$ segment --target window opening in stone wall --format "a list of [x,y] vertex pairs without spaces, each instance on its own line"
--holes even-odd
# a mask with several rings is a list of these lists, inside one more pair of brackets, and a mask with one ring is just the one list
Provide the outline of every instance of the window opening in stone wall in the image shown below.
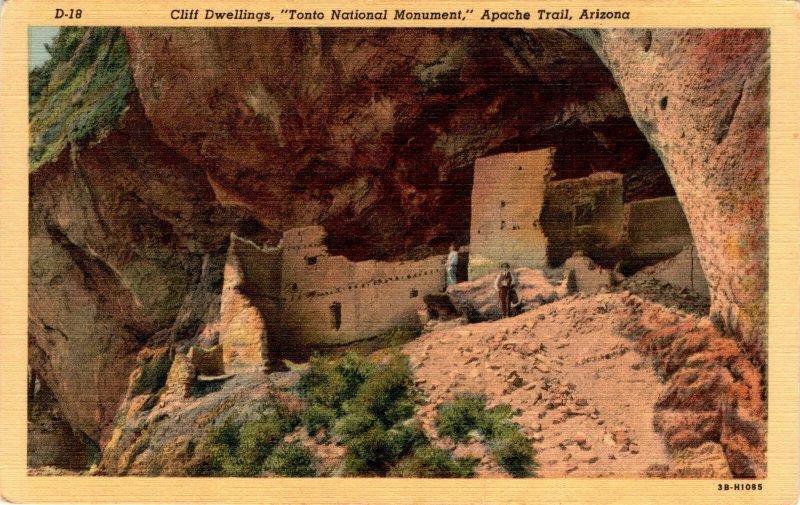
[[419,293],[417,289],[416,288],[412,288],[410,291],[410,298],[414,298],[418,297]]
[[331,324],[331,328],[338,331],[341,327],[341,319],[342,315],[341,310],[341,303],[335,302],[330,305]]
[[315,265],[317,262],[317,257],[315,256],[311,256],[313,257],[306,257],[306,261],[307,265]]
[[592,202],[586,202],[578,204],[574,206],[573,222],[574,226],[586,226],[591,225],[592,221],[593,210],[594,206]]

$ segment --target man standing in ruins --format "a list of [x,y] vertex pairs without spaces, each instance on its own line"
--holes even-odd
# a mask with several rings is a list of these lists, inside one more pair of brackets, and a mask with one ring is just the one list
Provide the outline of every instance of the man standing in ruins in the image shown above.
[[502,317],[506,318],[510,316],[511,302],[511,295],[512,291],[516,286],[516,279],[511,272],[509,263],[505,262],[501,264],[501,271],[495,281],[495,288],[499,295]]
[[446,261],[446,283],[448,287],[457,283],[457,271],[459,258],[458,249],[454,243],[450,245],[450,251]]

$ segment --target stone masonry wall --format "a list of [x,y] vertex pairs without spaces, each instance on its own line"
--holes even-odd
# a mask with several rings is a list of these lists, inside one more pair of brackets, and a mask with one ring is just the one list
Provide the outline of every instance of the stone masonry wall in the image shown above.
[[542,268],[546,266],[546,252],[547,240],[539,222],[539,218],[544,201],[545,190],[551,175],[555,148],[517,153],[507,153],[476,159],[472,186],[469,279],[473,280],[498,269],[499,262],[508,262],[514,267]]
[[436,256],[419,261],[389,262],[368,261],[352,262],[341,256],[329,256],[325,244],[326,233],[320,226],[288,230],[277,248],[263,248],[232,235],[223,289],[220,336],[226,370],[263,364],[276,354],[293,356],[314,347],[343,344],[376,336],[396,327],[418,325],[417,313],[423,306],[423,296],[443,292],[445,285],[445,256]]
[[611,266],[619,260],[625,240],[624,225],[622,174],[607,172],[598,172],[587,177],[550,182],[547,187],[544,207],[541,216],[542,227],[547,238],[547,258],[550,266],[559,266],[576,251],[583,251],[595,261]]

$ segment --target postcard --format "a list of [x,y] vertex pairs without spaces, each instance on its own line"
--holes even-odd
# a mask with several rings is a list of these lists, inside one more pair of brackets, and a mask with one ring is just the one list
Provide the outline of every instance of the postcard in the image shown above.
[[722,4],[552,1],[542,2],[153,2],[143,5],[9,1],[2,14],[2,312],[2,496],[11,503],[630,503],[795,503],[798,483],[798,146],[799,10],[789,2],[755,1]]

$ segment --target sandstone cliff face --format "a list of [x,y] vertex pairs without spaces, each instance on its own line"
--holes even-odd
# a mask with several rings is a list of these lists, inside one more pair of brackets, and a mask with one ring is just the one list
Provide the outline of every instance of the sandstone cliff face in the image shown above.
[[631,123],[620,91],[589,46],[572,35],[557,31],[451,30],[213,29],[199,30],[126,28],[132,71],[146,113],[160,139],[193,162],[203,164],[219,201],[251,210],[265,227],[275,231],[322,223],[330,235],[331,252],[356,259],[398,256],[429,247],[445,247],[450,241],[467,242],[469,226],[469,202],[473,160],[497,148],[529,149],[536,145],[564,147],[556,164],[574,176],[608,168],[616,171],[639,170],[653,161],[649,147]]
[[69,423],[102,444],[123,394],[139,348],[152,340],[193,337],[205,322],[216,317],[227,236],[230,228],[249,228],[245,213],[220,207],[201,170],[181,158],[156,139],[134,97],[119,128],[94,146],[72,152],[64,151],[56,161],[44,164],[30,177],[29,286],[29,347],[31,364],[54,393]]
[[579,32],[595,49],[621,87],[633,117],[663,161],[690,225],[711,293],[711,315],[722,321],[761,364],[766,360],[767,231],[766,226],[767,189],[767,155],[769,72],[769,35],[767,30],[594,30]]

